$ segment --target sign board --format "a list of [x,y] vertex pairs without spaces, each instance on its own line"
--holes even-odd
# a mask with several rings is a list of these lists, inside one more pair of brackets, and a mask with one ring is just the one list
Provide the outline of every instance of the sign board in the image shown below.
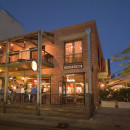
[[108,77],[108,73],[106,72],[101,72],[99,73],[98,74],[98,79],[107,79]]
[[67,66],[64,66],[64,69],[77,69],[82,68],[82,65],[71,65]]
[[32,64],[31,65],[33,70],[36,71],[37,69],[37,62],[36,61],[32,61]]

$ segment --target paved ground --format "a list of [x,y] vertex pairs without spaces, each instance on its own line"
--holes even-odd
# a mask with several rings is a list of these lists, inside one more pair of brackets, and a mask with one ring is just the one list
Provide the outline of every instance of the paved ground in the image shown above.
[[56,116],[55,114],[46,114],[46,113],[39,117],[34,115],[24,114],[4,113],[6,114],[0,113],[0,130],[18,130],[16,129],[23,130],[39,130],[43,129],[48,130],[61,130],[61,128],[57,128],[58,122],[63,123],[68,123],[69,125],[69,127],[65,129],[70,130],[130,130],[130,109],[109,108],[101,108],[95,113],[94,117],[89,120],[82,118],[83,116],[81,115],[71,116],[67,113],[60,114]]

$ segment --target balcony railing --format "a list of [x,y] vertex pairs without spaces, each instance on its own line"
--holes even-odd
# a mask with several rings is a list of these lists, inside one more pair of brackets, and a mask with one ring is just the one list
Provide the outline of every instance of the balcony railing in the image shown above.
[[[37,48],[33,49],[21,51],[17,51],[11,52],[9,54],[9,63],[22,62],[30,61],[33,60],[37,60]],[[50,54],[44,50],[42,50],[42,61],[45,62],[52,64],[53,64],[53,55]],[[6,55],[4,54],[2,55],[0,55],[0,64],[4,64],[5,63]]]
[[6,58],[6,55],[4,54],[0,54],[0,64],[5,64],[6,60],[5,62]]

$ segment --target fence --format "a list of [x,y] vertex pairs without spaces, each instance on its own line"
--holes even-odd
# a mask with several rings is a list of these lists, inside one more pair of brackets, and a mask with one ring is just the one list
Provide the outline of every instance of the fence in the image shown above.
[[[9,54],[9,63],[19,62],[23,62],[32,60],[36,60],[37,58],[37,51],[38,53],[37,48],[33,49],[21,51],[17,51],[11,52]],[[42,59],[43,63],[44,61],[48,63],[53,64],[53,56],[44,50],[42,50]],[[5,54],[0,54],[0,64],[4,64],[5,62],[6,57]]]
[[[83,94],[70,94],[72,95],[66,94],[67,95],[59,94],[47,94],[43,93],[42,95],[41,93],[41,104],[49,104],[54,105],[73,106],[84,106],[85,102],[85,95]],[[8,93],[7,98],[7,103],[10,104],[14,103],[27,104],[36,104],[37,96],[36,94],[28,93],[20,93],[10,92],[12,93]],[[4,100],[4,93],[1,92],[0,95],[0,101],[3,102]]]

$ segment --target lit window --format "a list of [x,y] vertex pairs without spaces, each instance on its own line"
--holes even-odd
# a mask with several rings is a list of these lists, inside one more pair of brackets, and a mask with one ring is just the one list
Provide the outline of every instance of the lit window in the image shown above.
[[82,62],[82,41],[73,41],[75,42],[67,43],[65,45],[65,63],[77,63]]

